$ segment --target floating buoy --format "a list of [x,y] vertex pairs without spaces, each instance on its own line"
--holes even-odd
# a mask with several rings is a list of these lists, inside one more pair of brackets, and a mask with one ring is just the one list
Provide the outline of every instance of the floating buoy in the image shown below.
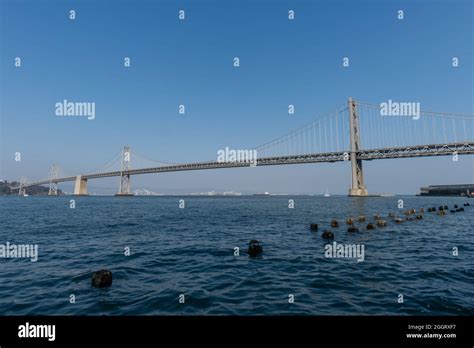
[[331,220],[331,227],[335,228],[339,227],[339,225],[337,220]]
[[385,227],[386,225],[386,221],[381,219],[377,220],[377,226],[381,227]]
[[259,241],[257,240],[251,240],[249,243],[248,252],[249,256],[254,257],[261,254],[263,251],[262,246],[261,246]]
[[454,208],[457,209],[458,207],[458,205],[454,205]]
[[439,205],[438,210],[441,211],[445,210],[444,206],[440,206]]
[[353,219],[352,218],[348,218],[346,221],[346,224],[352,225],[353,223]]
[[451,208],[450,213],[455,213],[457,211],[452,209]]
[[310,229],[314,231],[317,231],[318,229],[318,224],[312,223],[310,225]]
[[347,231],[350,232],[359,232],[358,228],[352,226],[350,227],[349,227]]
[[92,286],[99,288],[110,287],[112,284],[112,272],[108,271],[109,270],[102,269],[92,274],[92,278],[91,282]]
[[396,218],[395,221],[397,224],[402,223],[404,220],[400,218]]
[[421,214],[420,214],[416,216],[416,219],[421,220],[419,219],[423,219],[423,215]]
[[470,203],[464,203],[464,206],[470,206]]
[[375,227],[372,223],[368,223],[370,224],[367,224],[366,228],[367,230],[371,230],[375,229]]
[[325,230],[322,234],[322,238],[327,239],[333,239],[334,237],[334,236],[333,232],[329,231],[330,230]]
[[457,207],[456,212],[460,212],[464,211],[464,208],[458,208]]
[[366,220],[365,216],[359,216],[358,219],[359,222],[365,222]]

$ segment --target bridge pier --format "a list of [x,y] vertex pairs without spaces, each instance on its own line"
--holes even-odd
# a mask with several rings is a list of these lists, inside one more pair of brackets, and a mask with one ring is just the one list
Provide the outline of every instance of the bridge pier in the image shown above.
[[349,188],[349,196],[368,196],[368,191],[365,186],[362,165],[362,160],[357,159],[357,155],[361,148],[360,143],[359,118],[356,103],[350,96],[348,102],[349,106],[350,134],[351,151],[350,155],[352,176],[352,185],[350,190]]
[[76,177],[74,189],[74,195],[88,195],[87,190],[87,179],[83,179],[81,175],[76,176]]

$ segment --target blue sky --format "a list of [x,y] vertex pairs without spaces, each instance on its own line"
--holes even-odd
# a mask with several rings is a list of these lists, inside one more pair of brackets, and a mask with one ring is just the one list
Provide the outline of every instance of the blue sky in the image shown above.
[[[125,145],[151,158],[174,162],[207,160],[215,158],[217,149],[251,147],[263,143],[285,133],[346,102],[348,96],[375,103],[389,99],[419,101],[430,110],[473,113],[473,6],[470,0],[444,1],[375,1],[268,1],[94,1],[0,0],[1,40],[1,177],[12,181],[25,174],[30,180],[46,177],[53,161],[59,163],[65,174],[73,175],[99,168]],[[219,190],[290,192],[321,192],[346,193],[350,183],[350,171],[347,163],[265,168],[226,170],[133,177],[133,188],[149,188],[165,192]],[[457,164],[448,158],[373,161],[365,164],[366,183],[370,192],[416,193],[420,186],[441,183],[465,183],[474,181],[473,156],[464,156]],[[96,119],[55,117],[54,104],[63,100],[96,102]],[[117,178],[89,183],[92,189],[114,191],[119,182]],[[459,57],[460,66],[454,69],[450,63],[453,56]],[[22,57],[22,68],[14,68],[14,57]],[[131,57],[131,68],[123,68],[123,57]],[[350,68],[342,68],[342,57],[350,57]],[[288,104],[295,104],[296,115],[287,115]],[[186,105],[186,115],[178,115],[178,104]],[[186,10],[186,21],[178,20],[179,9]],[[296,11],[295,20],[288,21],[288,9]],[[234,68],[232,59],[240,57],[241,67]],[[397,20],[398,9],[404,10],[404,21]],[[67,15],[72,8],[77,12],[73,22]],[[22,154],[22,162],[13,161],[17,150]]]

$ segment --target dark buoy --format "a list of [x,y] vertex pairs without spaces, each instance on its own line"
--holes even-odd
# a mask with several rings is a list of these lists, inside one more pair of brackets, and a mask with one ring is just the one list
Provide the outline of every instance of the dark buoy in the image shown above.
[[331,227],[335,228],[339,227],[339,225],[337,220],[331,220]]
[[458,205],[454,205],[454,208],[457,209],[458,207]]
[[92,276],[92,280],[91,282],[92,286],[99,288],[110,287],[112,284],[112,272],[108,271],[108,270],[103,269],[101,270],[93,273]]
[[443,208],[443,210],[448,210],[448,206],[446,205],[444,205]]
[[456,212],[460,212],[464,211],[464,208],[458,208],[457,207]]
[[347,231],[350,232],[359,232],[358,228],[352,226],[350,227],[349,227]]
[[330,230],[325,230],[322,234],[322,238],[327,239],[333,239],[334,237],[334,236],[333,232],[329,231]]
[[318,224],[312,223],[310,225],[310,229],[314,231],[317,231],[318,229]]
[[371,230],[375,229],[375,227],[372,223],[368,223],[370,224],[367,224],[366,228],[367,230]]
[[421,214],[420,214],[416,216],[416,219],[421,220],[419,219],[423,219],[423,215]]
[[260,244],[258,240],[252,240],[249,242],[249,246],[248,251],[249,256],[254,257],[260,255],[263,251],[262,247]]
[[455,213],[457,211],[452,209],[451,208],[450,213]]
[[382,227],[386,227],[386,221],[381,219],[380,219],[378,220],[377,221],[377,226]]
[[470,206],[470,203],[464,203],[464,206]]
[[438,210],[441,211],[445,210],[444,206],[440,206],[439,205]]

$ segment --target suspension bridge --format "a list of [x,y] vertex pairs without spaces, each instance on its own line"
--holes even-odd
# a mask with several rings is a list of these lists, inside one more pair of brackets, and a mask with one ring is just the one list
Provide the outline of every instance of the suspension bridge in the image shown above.
[[[349,98],[347,104],[317,118],[310,123],[262,145],[252,148],[257,155],[254,165],[260,166],[349,161],[351,165],[351,186],[348,196],[368,196],[368,191],[364,181],[363,168],[363,161],[417,157],[444,156],[456,156],[474,154],[474,115],[419,110],[414,114],[410,113],[409,103],[395,104],[396,108],[391,109],[392,113],[383,113],[381,104],[377,105],[359,101]],[[220,161],[216,160],[188,163],[167,163],[153,160],[157,165],[140,168],[131,168],[131,148],[127,145],[103,169],[90,173],[59,177],[59,166],[53,165],[48,179],[28,182],[23,176],[17,188],[21,196],[27,187],[38,185],[49,185],[49,195],[58,195],[58,183],[67,182],[74,182],[74,195],[88,195],[87,184],[89,180],[110,177],[120,177],[118,196],[131,196],[131,176],[135,175],[182,171],[245,167],[250,165],[245,161]],[[119,162],[120,169],[110,171],[110,167]],[[138,155],[135,151],[134,157]]]

